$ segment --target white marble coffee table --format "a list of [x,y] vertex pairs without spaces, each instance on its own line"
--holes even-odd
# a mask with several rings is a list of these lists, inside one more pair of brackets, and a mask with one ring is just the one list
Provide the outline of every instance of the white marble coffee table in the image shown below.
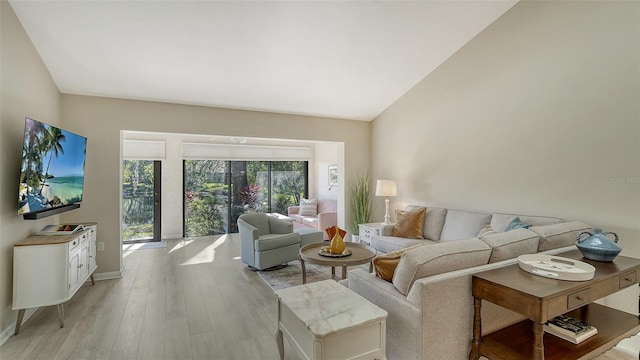
[[387,312],[332,279],[274,291],[278,299],[278,328],[276,332],[276,339],[281,359],[284,359],[284,336],[288,339],[292,347],[302,359],[348,359],[352,358],[369,359],[386,359],[386,324]]

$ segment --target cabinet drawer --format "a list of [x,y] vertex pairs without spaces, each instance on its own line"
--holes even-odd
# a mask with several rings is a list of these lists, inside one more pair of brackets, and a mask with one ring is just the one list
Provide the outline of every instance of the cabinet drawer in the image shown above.
[[621,289],[627,287],[636,283],[637,282],[636,273],[637,272],[630,272],[619,277],[619,288]]
[[365,235],[366,236],[371,237],[377,234],[376,230],[372,228],[368,227],[364,227],[363,232]]
[[567,296],[567,309],[572,309],[586,304],[591,302],[591,288],[586,288],[571,294]]
[[69,242],[69,252],[72,253],[72,252],[79,247],[81,240],[81,239],[82,238],[79,237],[75,238]]
[[70,254],[76,250],[82,241],[86,240],[87,238],[87,234],[85,233],[75,238],[69,242],[69,252]]

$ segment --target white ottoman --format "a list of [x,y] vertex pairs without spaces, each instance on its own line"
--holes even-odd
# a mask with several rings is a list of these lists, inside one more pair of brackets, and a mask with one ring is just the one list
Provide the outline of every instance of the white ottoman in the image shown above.
[[317,230],[308,228],[299,228],[301,229],[296,229],[292,232],[300,234],[300,247],[313,243],[318,243],[323,242],[323,233]]
[[281,359],[284,359],[284,346],[283,337],[287,338],[295,351],[302,359],[386,359],[386,324],[387,312],[332,279],[274,291],[278,299],[278,328],[276,332],[276,339]]

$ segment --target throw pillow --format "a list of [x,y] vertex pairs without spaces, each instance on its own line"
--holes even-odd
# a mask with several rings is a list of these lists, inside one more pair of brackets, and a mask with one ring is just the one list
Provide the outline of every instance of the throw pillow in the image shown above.
[[495,234],[497,233],[490,224],[488,224],[482,228],[478,234],[477,237],[481,239],[486,236]]
[[401,210],[396,210],[396,222],[393,227],[391,236],[418,239],[423,239],[423,230],[424,220],[426,212],[426,208],[419,208],[407,211]]
[[300,203],[300,207],[299,214],[302,216],[316,216],[317,214],[317,199],[309,199],[301,198]]
[[531,227],[533,225],[523,223],[520,219],[520,217],[515,217],[507,226],[505,230],[506,231],[515,230],[513,229],[523,228],[527,229]]
[[402,256],[405,252],[409,250],[417,247],[427,245],[425,244],[416,244],[403,249],[398,250],[382,255],[374,257],[372,260],[376,275],[380,278],[386,281],[391,282],[396,268]]

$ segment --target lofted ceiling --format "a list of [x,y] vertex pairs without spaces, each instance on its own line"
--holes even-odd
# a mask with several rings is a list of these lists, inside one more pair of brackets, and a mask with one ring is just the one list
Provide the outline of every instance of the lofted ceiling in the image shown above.
[[512,6],[517,0],[482,1],[237,1],[107,1],[8,0],[62,93],[145,100],[359,120],[373,119]]

